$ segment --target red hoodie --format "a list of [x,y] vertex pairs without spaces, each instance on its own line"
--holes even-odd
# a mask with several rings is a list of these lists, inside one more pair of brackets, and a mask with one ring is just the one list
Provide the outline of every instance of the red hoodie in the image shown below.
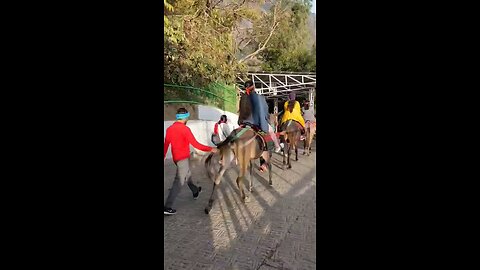
[[186,159],[190,157],[190,144],[195,148],[202,151],[208,152],[212,150],[212,147],[206,146],[199,143],[194,137],[189,127],[184,124],[180,122],[174,122],[166,131],[164,146],[164,159],[166,158],[166,154],[171,143],[171,149],[174,162],[177,162]]

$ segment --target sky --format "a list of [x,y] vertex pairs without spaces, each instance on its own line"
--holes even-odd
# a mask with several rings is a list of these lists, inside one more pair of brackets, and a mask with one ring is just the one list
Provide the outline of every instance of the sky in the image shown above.
[[316,14],[316,0],[313,0],[311,12]]

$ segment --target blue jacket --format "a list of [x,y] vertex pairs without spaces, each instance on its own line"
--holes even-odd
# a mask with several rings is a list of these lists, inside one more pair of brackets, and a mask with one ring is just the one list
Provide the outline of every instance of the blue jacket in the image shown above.
[[253,92],[249,95],[249,96],[252,106],[252,124],[256,125],[263,131],[268,133],[269,122],[268,105],[264,96],[258,95],[257,93]]

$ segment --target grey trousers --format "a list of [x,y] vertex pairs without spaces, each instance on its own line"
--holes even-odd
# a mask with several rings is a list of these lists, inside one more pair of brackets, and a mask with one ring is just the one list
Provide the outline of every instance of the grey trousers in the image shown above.
[[184,186],[186,181],[193,195],[198,191],[198,186],[194,185],[192,180],[191,173],[189,165],[189,159],[185,159],[177,162],[176,165],[177,166],[176,175],[172,187],[167,198],[166,202],[164,206],[166,208],[171,208],[177,196],[180,191],[182,186]]

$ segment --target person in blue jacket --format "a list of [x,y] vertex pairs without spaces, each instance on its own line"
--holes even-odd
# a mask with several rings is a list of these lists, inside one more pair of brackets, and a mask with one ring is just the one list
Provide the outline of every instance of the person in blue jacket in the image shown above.
[[[251,104],[252,108],[252,112],[251,119],[247,119],[252,121],[251,124],[255,125],[259,128],[266,133],[270,134],[271,137],[275,145],[275,152],[279,153],[281,149],[279,144],[278,139],[272,126],[270,122],[269,111],[268,105],[264,96],[259,95],[256,93],[254,85],[252,81],[245,82],[246,93],[249,97]],[[264,152],[263,158],[268,162],[269,158],[268,152]],[[261,167],[262,172],[266,170],[266,164],[264,163]]]

